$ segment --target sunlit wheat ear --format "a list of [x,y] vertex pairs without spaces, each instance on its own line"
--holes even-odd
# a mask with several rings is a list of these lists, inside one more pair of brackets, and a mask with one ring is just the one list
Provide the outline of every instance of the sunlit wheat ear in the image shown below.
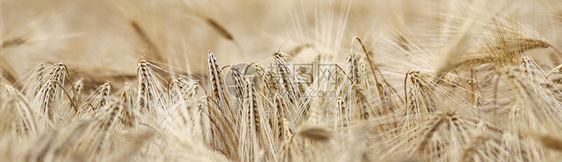
[[[373,80],[369,79],[368,74],[369,76],[368,64],[369,64],[366,58],[361,58],[358,63],[358,72],[360,83],[367,89],[369,89],[371,85],[378,86]],[[383,80],[378,83],[381,84],[382,82],[386,82],[387,81],[383,78]],[[379,75],[384,76],[382,74]]]
[[266,128],[269,124],[265,124],[264,112],[259,102],[258,97],[251,82],[246,78],[244,78],[244,104],[242,112],[242,120],[243,122],[241,132],[243,138],[239,139],[241,140],[240,150],[244,150],[245,153],[240,157],[244,160],[252,160],[256,159],[257,155],[261,149],[266,149],[265,146],[267,131],[271,131]]
[[123,103],[123,108],[120,120],[125,125],[130,127],[135,125],[136,119],[135,115],[134,114],[134,105],[133,96],[134,96],[132,88],[129,86],[127,82],[126,81],[120,96],[121,103]]
[[522,25],[512,20],[505,20],[497,18],[492,21],[489,27],[490,33],[490,38],[484,42],[483,47],[479,50],[485,55],[481,58],[490,57],[489,61],[497,66],[502,67],[509,65],[513,65],[517,64],[521,54],[529,50],[537,48],[547,48],[551,45],[545,41],[544,41],[532,36],[526,35],[521,27]]
[[187,126],[188,131],[195,128],[190,124],[197,123],[193,120],[199,120],[198,116],[194,113],[201,113],[198,107],[199,103],[196,97],[198,89],[199,89],[197,81],[189,79],[188,77],[179,75],[180,74],[175,74],[170,80],[168,89],[168,93],[170,93],[171,102],[174,103],[169,110],[175,113],[171,114],[174,115],[181,120],[182,126]]
[[296,100],[298,93],[296,93],[297,88],[295,86],[294,80],[291,74],[292,70],[289,66],[285,61],[283,54],[279,52],[275,52],[273,55],[275,60],[275,66],[277,73],[279,76],[279,81],[281,81],[280,86],[283,89],[280,89],[281,92],[288,97],[288,98],[292,103],[296,102]]
[[492,64],[498,67],[503,67],[511,65],[516,65],[521,54],[533,49],[542,48],[547,48],[552,46],[545,40],[543,40],[535,36],[537,34],[526,26],[512,20],[496,17],[484,28],[485,30],[481,33],[485,36],[481,41],[481,45],[472,51],[467,51],[467,56],[452,60],[455,63],[450,63],[447,67],[445,72],[451,71],[457,69],[462,69],[487,64]]
[[244,87],[244,82],[242,78],[242,74],[243,75],[238,67],[231,65],[230,64],[230,69],[232,81],[234,83],[229,83],[229,85],[228,86],[232,88],[233,86],[233,92],[235,96],[239,98],[243,96],[242,95]]
[[374,110],[374,108],[370,105],[368,101],[369,101],[363,89],[357,85],[353,85],[352,87],[353,91],[353,95],[354,101],[357,106],[356,115],[356,119],[367,119],[374,116],[381,115],[376,113],[378,113],[378,112]]
[[347,73],[349,76],[350,79],[351,77],[352,83],[350,84],[358,84],[360,79],[359,78],[359,66],[357,57],[355,53],[356,52],[352,52],[347,56],[346,61],[347,59],[346,67],[347,65]]
[[282,118],[283,132],[283,139],[280,151],[279,150],[280,156],[279,156],[281,160],[282,161],[286,162],[298,160],[299,156],[298,152],[299,150],[294,138],[294,133],[293,135],[292,131],[289,126],[289,123],[286,118]]
[[[252,104],[256,109],[257,107],[257,96],[255,86],[251,80],[246,76],[248,75],[243,74],[238,67],[231,65],[230,68],[231,77],[230,82],[228,85],[229,88],[232,96],[236,98],[237,106],[235,111],[233,111],[235,117],[236,116],[240,116],[242,113],[245,100],[251,99],[253,104]],[[234,117],[234,122],[238,122],[236,117],[235,119]],[[255,114],[258,111],[254,111]],[[252,88],[251,90],[248,88]]]
[[[415,124],[421,122],[424,118],[425,115],[433,113],[436,110],[435,105],[434,97],[433,88],[432,82],[418,71],[412,71],[407,74],[406,82],[410,81],[408,93],[406,97],[406,108],[403,112],[405,116],[409,120],[413,120],[413,122],[407,122],[405,123]],[[405,125],[406,128],[412,125]]]
[[6,84],[0,84],[0,90],[5,91],[0,93],[4,93],[7,95],[3,98],[3,102],[0,106],[0,113],[3,117],[0,121],[1,125],[0,128],[2,133],[11,133],[16,134],[20,137],[26,137],[29,135],[35,135],[42,129],[44,121],[35,117],[36,112],[29,106],[32,106],[28,103],[26,98],[16,89],[10,85]]
[[146,111],[146,109],[148,109],[147,96],[149,92],[147,90],[149,86],[148,79],[150,77],[148,72],[148,68],[146,64],[146,61],[142,60],[144,61],[139,61],[139,68],[137,76],[138,82],[138,90],[137,88],[138,93],[137,102],[138,102],[137,106],[140,111]]
[[267,87],[269,83],[269,80],[265,78],[268,72],[269,74],[269,70],[268,70],[262,65],[256,62],[253,62],[249,65],[251,66],[246,66],[244,70],[243,68],[243,74],[245,74],[249,76],[248,71],[249,68],[252,67],[256,70],[257,74],[257,77],[252,78],[253,83],[260,83],[254,85],[260,85],[256,87],[259,91],[263,91],[267,90]]
[[279,139],[283,139],[283,133],[282,120],[283,118],[287,119],[290,115],[287,105],[286,101],[282,99],[282,97],[277,95],[273,97],[273,108],[278,119],[277,120],[279,125],[280,125],[277,131],[278,131],[278,137]]
[[398,109],[403,105],[404,105],[404,102],[397,93],[397,91],[390,85],[386,82],[381,82],[380,85],[382,92],[383,96],[382,97],[382,114],[386,115],[389,114],[394,113],[394,111]]
[[40,107],[40,113],[43,113],[44,117],[48,118],[49,120],[53,120],[57,107],[56,107],[62,99],[63,93],[63,88],[65,77],[66,71],[66,67],[63,63],[59,63],[52,66],[45,78],[45,82],[41,85],[40,85],[38,94],[36,94],[33,100],[33,105]]
[[172,101],[175,102],[182,100],[185,102],[192,101],[196,100],[195,96],[196,97],[199,89],[198,82],[187,77],[182,75],[176,74],[170,80],[168,93],[170,93]]
[[489,29],[491,30],[491,40],[488,44],[488,52],[502,56],[501,55],[509,57],[517,57],[513,55],[520,54],[532,49],[539,48],[547,48],[551,46],[547,41],[537,37],[538,34],[529,27],[516,21],[509,18],[504,19],[500,18],[494,18],[489,25]]
[[268,97],[271,96],[280,96],[278,92],[282,90],[281,89],[279,81],[279,76],[273,71],[267,71],[262,82],[265,83],[265,93]]
[[214,149],[219,150],[227,157],[231,159],[239,159],[241,152],[238,151],[240,142],[239,139],[243,137],[238,136],[238,130],[232,126],[236,124],[232,121],[233,119],[227,117],[222,111],[218,103],[212,100],[210,96],[206,96],[200,100],[203,100],[202,104],[199,104],[202,114],[202,126],[204,133],[209,137],[205,137],[208,144]]
[[148,66],[155,66],[144,60],[140,60],[138,64],[138,69],[137,78],[138,82],[137,93],[137,106],[136,111],[143,113],[154,113],[161,114],[164,106],[167,102],[165,95],[164,97],[165,92],[164,88],[160,82],[162,78]]
[[210,51],[208,53],[209,78],[209,82],[210,86],[209,87],[209,92],[213,93],[212,94],[211,99],[218,104],[220,111],[228,118],[232,118],[233,116],[230,107],[230,103],[227,97],[225,90],[225,82],[223,77],[222,74],[221,68],[214,54]]
[[550,96],[554,96],[555,95],[549,93],[552,91],[543,91],[546,90],[542,87],[546,87],[546,83],[550,85],[555,84],[555,83],[550,80],[549,80],[548,76],[540,66],[535,62],[529,58],[525,56],[521,57],[521,62],[520,67],[523,71],[523,73],[529,81],[533,82],[534,83],[533,88],[539,93],[544,94],[540,97],[546,98],[550,98],[555,99]]
[[102,107],[106,105],[109,100],[111,93],[112,88],[110,83],[104,83],[104,84],[97,88],[89,97],[85,99],[84,103],[80,106],[80,109],[77,115],[80,116],[84,114],[92,111],[96,111]]

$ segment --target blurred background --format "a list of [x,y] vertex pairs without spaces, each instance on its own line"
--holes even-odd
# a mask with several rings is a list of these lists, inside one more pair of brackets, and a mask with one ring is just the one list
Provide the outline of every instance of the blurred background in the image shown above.
[[[432,69],[442,55],[443,47],[453,39],[451,34],[444,34],[442,29],[452,25],[449,18],[454,17],[458,20],[475,11],[463,5],[467,1],[431,0],[416,1],[412,0],[366,0],[344,1],[319,0],[313,1],[235,0],[229,1],[149,0],[0,0],[0,40],[2,44],[0,51],[3,71],[12,71],[18,80],[34,67],[42,63],[65,63],[73,74],[94,82],[119,81],[134,77],[138,60],[146,59],[171,72],[192,73],[204,77],[207,72],[207,51],[213,51],[222,65],[256,61],[265,64],[273,60],[272,53],[277,50],[287,53],[292,57],[291,61],[308,62],[317,60],[320,55],[330,55],[322,61],[344,63],[354,36],[362,38],[375,62],[383,68],[392,69],[389,73],[403,74],[409,69]],[[496,10],[492,12],[483,7],[481,11],[499,15],[506,15],[532,30],[533,35],[547,40],[556,47],[561,47],[559,42],[562,3],[554,0],[533,0],[529,1],[490,1],[485,4]],[[546,50],[531,51],[529,55],[547,66],[554,66],[555,62],[541,53],[553,53]]]

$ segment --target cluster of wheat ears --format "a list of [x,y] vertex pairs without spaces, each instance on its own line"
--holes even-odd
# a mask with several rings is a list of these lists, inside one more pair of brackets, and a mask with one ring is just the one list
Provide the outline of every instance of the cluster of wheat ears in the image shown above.
[[[182,70],[165,62],[164,46],[136,20],[127,22],[142,44],[146,56],[139,60],[134,74],[111,79],[91,79],[94,72],[74,71],[69,64],[47,62],[34,67],[23,74],[18,74],[18,63],[6,58],[20,48],[28,48],[34,43],[24,36],[4,37],[0,40],[2,54],[0,60],[0,161],[402,161],[554,161],[562,158],[562,65],[558,66],[562,56],[556,45],[540,35],[533,28],[518,21],[518,17],[501,11],[501,7],[489,5],[487,1],[462,1],[437,16],[425,19],[434,21],[421,23],[434,30],[408,29],[404,24],[395,26],[395,33],[367,39],[339,34],[317,37],[315,41],[298,45],[290,50],[272,49],[268,55],[273,61],[253,60],[242,67],[231,64],[220,64],[212,49],[208,53],[191,53],[191,55],[207,55],[204,72]],[[222,39],[239,44],[235,49],[247,47],[235,39],[237,35],[214,19],[205,17],[203,22]],[[328,29],[316,26],[319,33],[344,30],[337,27]],[[295,58],[304,56],[312,58],[306,62]],[[354,8],[344,6],[344,16]],[[384,50],[376,50],[377,44],[384,44]],[[554,19],[560,19],[557,12],[552,12]],[[317,39],[330,39],[327,44]],[[295,68],[303,64],[310,65],[303,68]],[[337,19],[337,14],[327,19]],[[346,59],[338,59],[338,54]]]

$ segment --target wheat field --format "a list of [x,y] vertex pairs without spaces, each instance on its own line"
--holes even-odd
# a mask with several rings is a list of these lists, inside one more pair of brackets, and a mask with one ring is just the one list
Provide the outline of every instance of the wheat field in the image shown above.
[[263,0],[202,1],[188,0],[0,0],[0,161],[346,161],[561,161],[562,153],[562,40],[562,1],[554,0],[340,0],[283,1]]

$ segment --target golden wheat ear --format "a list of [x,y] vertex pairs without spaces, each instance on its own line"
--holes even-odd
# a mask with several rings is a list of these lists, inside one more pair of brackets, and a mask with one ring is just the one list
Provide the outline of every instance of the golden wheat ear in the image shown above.
[[185,102],[194,101],[197,99],[199,91],[199,82],[195,80],[189,78],[189,77],[178,74],[175,74],[174,76],[169,79],[168,90],[167,90],[170,96],[171,101],[175,103],[180,101],[181,99]]
[[79,113],[78,111],[77,116],[81,116],[82,115],[90,112],[99,110],[100,108],[105,106],[109,101],[109,100],[111,93],[112,88],[110,83],[105,83],[99,87],[88,97],[85,100],[79,108]]
[[66,93],[63,86],[66,79],[67,69],[65,65],[61,63],[52,65],[50,69],[48,74],[45,74],[44,83],[43,83],[37,87],[39,90],[37,94],[33,98],[32,105],[40,107],[43,116],[52,121],[56,118],[60,118],[59,116],[62,111],[69,111],[67,110],[60,110],[58,106],[63,100],[64,93]]
[[231,103],[230,94],[225,91],[226,87],[226,86],[223,74],[219,63],[215,57],[214,52],[213,54],[210,50],[208,53],[209,81],[210,80],[209,90],[212,94],[211,99],[218,104],[219,107],[221,112],[228,118],[233,118],[233,113],[231,107],[232,107],[230,101]]
[[124,107],[121,115],[120,122],[129,127],[134,127],[136,124],[135,105],[133,99],[134,99],[133,88],[132,89],[126,81],[121,91],[120,99],[123,104]]
[[169,99],[166,95],[166,90],[162,83],[163,78],[150,67],[160,68],[144,60],[140,60],[138,64],[137,79],[137,103],[135,111],[145,114],[147,113],[152,114],[156,114],[157,119],[164,116],[161,116],[167,113],[164,110],[167,105]]

